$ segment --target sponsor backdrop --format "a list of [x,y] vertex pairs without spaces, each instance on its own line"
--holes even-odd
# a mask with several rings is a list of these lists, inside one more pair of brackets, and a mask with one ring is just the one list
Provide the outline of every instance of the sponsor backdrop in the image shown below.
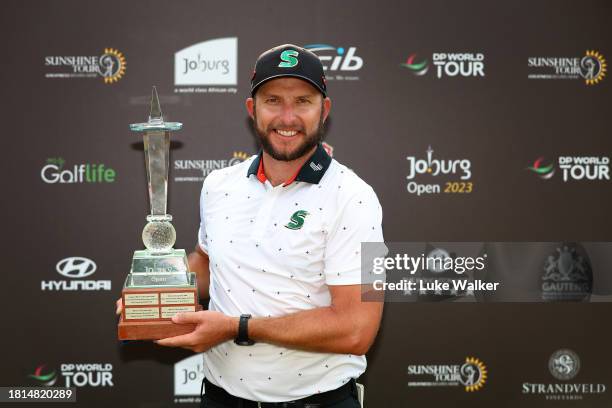
[[[544,275],[555,283],[567,262],[584,266],[571,241],[612,241],[612,186],[610,178],[612,81],[605,62],[612,58],[612,11],[607,1],[559,2],[429,2],[115,1],[8,1],[0,18],[5,39],[2,72],[3,154],[6,268],[2,286],[3,323],[1,386],[76,386],[77,406],[170,407],[197,403],[203,360],[187,351],[161,348],[149,343],[118,343],[114,309],[134,251],[143,247],[140,236],[148,209],[141,134],[130,132],[127,124],[146,120],[152,84],[157,86],[166,120],[184,122],[184,129],[172,134],[169,208],[177,231],[177,248],[193,249],[199,224],[198,199],[202,181],[210,171],[240,162],[258,150],[244,106],[255,57],[271,46],[290,42],[310,47],[324,63],[333,107],[326,135],[327,149],[375,188],[384,209],[384,231],[387,241],[548,241],[549,247],[523,248],[524,263],[497,264],[497,270],[527,283]],[[380,334],[368,357],[370,366],[362,379],[367,407],[408,407],[423,404],[470,407],[612,406],[610,303],[594,301],[611,293],[596,278],[592,283],[593,296],[545,297],[538,302],[508,302],[499,291],[493,303],[428,300],[387,304]],[[600,270],[591,276],[606,276],[611,270]]]

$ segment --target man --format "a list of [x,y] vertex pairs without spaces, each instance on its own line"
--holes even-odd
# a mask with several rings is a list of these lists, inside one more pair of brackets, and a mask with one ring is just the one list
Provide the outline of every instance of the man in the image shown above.
[[331,101],[327,96],[323,67],[317,56],[306,49],[290,44],[273,48],[258,57],[251,82],[251,96],[245,103],[263,147],[259,154],[240,164],[212,172],[205,180],[201,196],[201,221],[198,246],[189,257],[190,269],[196,272],[201,298],[210,297],[209,310],[176,315],[173,322],[197,324],[193,333],[157,341],[160,345],[186,348],[204,353],[205,381],[204,407],[357,407],[355,380],[366,368],[365,354],[375,339],[382,313],[382,302],[361,302],[361,242],[383,242],[381,226],[382,211],[374,191],[350,170],[331,158],[321,146],[323,124],[330,113]]

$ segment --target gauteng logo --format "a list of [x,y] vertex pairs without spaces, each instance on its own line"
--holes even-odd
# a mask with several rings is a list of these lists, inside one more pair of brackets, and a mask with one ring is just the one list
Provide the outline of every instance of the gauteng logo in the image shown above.
[[291,216],[290,221],[289,223],[284,226],[287,228],[293,230],[297,230],[302,228],[305,220],[305,217],[310,214],[307,211],[303,210],[298,210]]

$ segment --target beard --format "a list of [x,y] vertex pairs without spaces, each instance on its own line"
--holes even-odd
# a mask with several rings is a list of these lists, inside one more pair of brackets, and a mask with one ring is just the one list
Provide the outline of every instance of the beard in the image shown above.
[[323,108],[322,106],[319,122],[317,125],[316,130],[310,133],[306,133],[305,128],[301,126],[295,129],[304,134],[304,137],[300,145],[292,151],[286,152],[282,152],[273,147],[269,134],[277,127],[271,124],[265,129],[259,127],[257,123],[256,108],[253,113],[254,126],[263,150],[274,159],[280,161],[292,161],[300,158],[308,153],[319,143],[323,140],[324,129],[323,116]]

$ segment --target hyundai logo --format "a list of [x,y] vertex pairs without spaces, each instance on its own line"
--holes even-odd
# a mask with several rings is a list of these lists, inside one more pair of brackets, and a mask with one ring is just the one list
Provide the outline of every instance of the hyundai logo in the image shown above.
[[70,257],[62,260],[57,263],[56,268],[57,272],[64,276],[71,278],[82,278],[91,275],[96,271],[97,267],[94,261],[84,257]]

